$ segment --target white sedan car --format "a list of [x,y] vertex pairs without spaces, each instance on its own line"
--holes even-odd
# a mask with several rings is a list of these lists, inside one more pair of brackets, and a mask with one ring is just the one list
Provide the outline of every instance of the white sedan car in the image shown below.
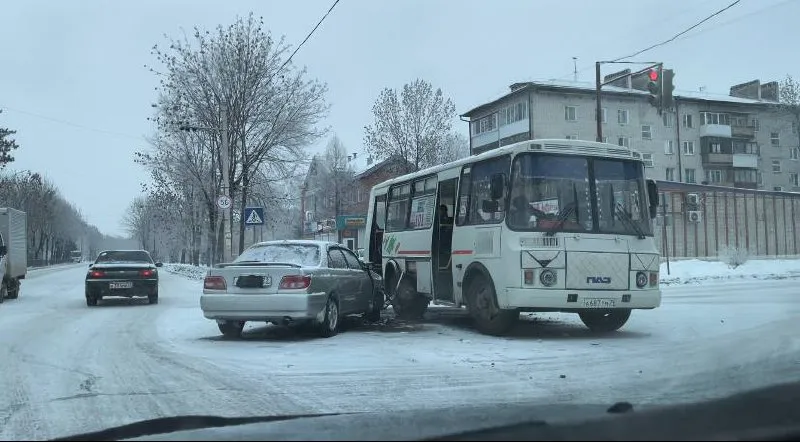
[[380,276],[368,269],[351,250],[332,242],[299,240],[261,242],[250,247],[231,263],[221,264],[207,271],[200,303],[205,318],[216,320],[222,334],[227,337],[239,337],[247,320],[286,325],[303,322],[315,324],[324,338],[338,334],[340,319],[346,315],[363,313],[369,321],[378,321],[384,304],[383,282]]

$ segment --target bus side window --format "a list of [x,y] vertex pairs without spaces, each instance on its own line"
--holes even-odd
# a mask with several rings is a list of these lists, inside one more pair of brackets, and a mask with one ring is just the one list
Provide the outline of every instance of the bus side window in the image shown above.
[[459,181],[458,200],[455,208],[456,210],[455,216],[456,224],[460,226],[468,223],[469,215],[471,183],[471,166],[465,166],[461,174],[461,178]]

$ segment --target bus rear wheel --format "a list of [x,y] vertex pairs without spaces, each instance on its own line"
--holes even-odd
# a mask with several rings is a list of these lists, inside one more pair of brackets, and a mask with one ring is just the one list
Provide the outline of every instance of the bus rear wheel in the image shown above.
[[581,320],[592,332],[606,333],[615,331],[625,325],[631,314],[631,309],[615,309],[617,310],[595,311],[583,311],[578,314]]
[[392,297],[392,305],[395,316],[400,319],[405,320],[417,320],[422,318],[430,301],[427,298],[418,294],[414,285],[410,278],[403,278]]
[[479,331],[484,334],[496,336],[501,336],[506,334],[512,330],[519,320],[519,311],[515,309],[502,309],[498,306],[495,289],[491,281],[482,274],[473,278],[470,282],[467,289],[467,302],[469,311]]

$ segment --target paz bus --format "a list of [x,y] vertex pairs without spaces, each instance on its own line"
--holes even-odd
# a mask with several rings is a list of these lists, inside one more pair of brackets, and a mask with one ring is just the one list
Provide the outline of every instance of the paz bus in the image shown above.
[[388,180],[372,187],[367,220],[367,243],[365,260],[384,277],[386,292],[397,318],[421,318],[430,303],[466,307],[480,333],[503,336],[518,322],[520,312],[575,312],[590,330],[605,332],[615,331],[626,323],[633,309],[654,309],[661,305],[659,282],[660,255],[653,237],[652,220],[657,215],[658,193],[655,181],[645,179],[643,158],[638,151],[617,145],[581,140],[543,139],[520,142]]

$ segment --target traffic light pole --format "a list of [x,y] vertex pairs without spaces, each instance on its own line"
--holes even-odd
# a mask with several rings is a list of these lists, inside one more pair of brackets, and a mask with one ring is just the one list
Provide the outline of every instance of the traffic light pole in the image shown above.
[[[631,77],[645,72],[653,68],[658,67],[660,72],[663,64],[659,62],[626,62],[604,61],[598,61],[596,64],[596,141],[601,143],[603,138],[602,129],[602,123],[601,114],[602,110],[601,101],[601,88],[605,85],[626,77]],[[601,75],[601,64],[649,64],[649,66],[636,72],[615,77],[603,83]]]

